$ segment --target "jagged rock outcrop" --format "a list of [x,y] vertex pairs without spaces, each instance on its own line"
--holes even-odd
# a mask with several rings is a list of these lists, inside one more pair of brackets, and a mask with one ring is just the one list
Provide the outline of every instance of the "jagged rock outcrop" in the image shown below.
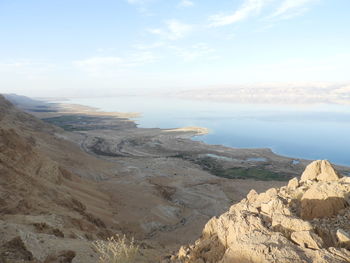
[[339,263],[350,262],[350,210],[349,206],[350,184],[350,177],[342,177],[336,172],[328,161],[314,161],[307,167],[300,180],[296,178],[292,179],[287,186],[277,189],[273,188],[264,193],[258,194],[253,190],[239,203],[232,206],[229,211],[217,218],[212,218],[205,226],[201,238],[192,245],[181,247],[180,252],[164,262],[203,263],[285,263],[289,262],[298,263],[314,262],[321,263]]

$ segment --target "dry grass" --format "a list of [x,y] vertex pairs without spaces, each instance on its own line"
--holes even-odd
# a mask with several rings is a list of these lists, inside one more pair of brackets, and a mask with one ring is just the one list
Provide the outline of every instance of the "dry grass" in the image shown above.
[[106,240],[108,241],[101,241],[101,240],[93,242],[93,246],[98,253],[100,254],[99,259],[99,263],[133,263],[138,252],[139,248],[134,242],[134,238],[129,242],[125,236],[121,237],[117,235],[115,237],[111,237]]

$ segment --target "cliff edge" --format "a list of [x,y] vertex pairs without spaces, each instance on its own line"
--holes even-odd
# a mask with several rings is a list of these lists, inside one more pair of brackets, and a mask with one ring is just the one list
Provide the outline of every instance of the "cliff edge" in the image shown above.
[[321,263],[339,263],[350,262],[350,226],[349,222],[350,216],[350,177],[343,177],[337,173],[329,162],[324,160],[313,162],[307,166],[300,179],[295,178],[289,181],[288,185],[278,189],[272,188],[259,195],[255,190],[251,190],[245,199],[234,205],[225,213],[218,217],[214,217],[206,224],[201,237],[193,245],[181,247],[178,253],[163,261],[164,262],[207,263],[230,263],[234,262],[245,263],[285,263],[289,262],[298,263],[314,262]]

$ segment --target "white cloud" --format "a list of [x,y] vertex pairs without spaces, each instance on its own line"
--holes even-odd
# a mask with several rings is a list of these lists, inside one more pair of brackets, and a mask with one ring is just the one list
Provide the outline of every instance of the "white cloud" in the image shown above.
[[111,67],[116,68],[120,67],[123,61],[120,57],[93,57],[89,58],[73,62],[73,65],[81,69],[92,72],[96,72],[106,67],[111,68]]
[[181,0],[179,4],[177,5],[180,7],[189,7],[194,6],[194,2],[193,2],[189,0]]
[[123,58],[116,56],[98,56],[80,60],[72,62],[73,66],[81,70],[92,74],[97,76],[104,75],[112,74],[128,68],[140,66],[154,62],[157,58],[152,53],[147,51],[139,52],[130,54],[127,57]]
[[215,52],[215,49],[211,48],[205,43],[198,43],[196,44],[191,46],[187,48],[183,48],[174,46],[170,46],[169,48],[175,51],[177,56],[181,57],[184,61],[192,61],[199,58],[202,58],[211,60],[217,58],[213,53]]
[[262,8],[270,2],[272,1],[270,0],[245,0],[242,6],[237,9],[234,13],[230,15],[220,14],[214,15],[209,18],[211,22],[210,26],[214,26],[213,27],[229,25],[245,19],[253,15],[255,15],[259,14]]
[[173,19],[174,20],[170,20],[166,21],[166,26],[164,29],[158,28],[149,29],[148,31],[153,34],[158,35],[169,40],[177,40],[183,38],[189,34],[193,29],[193,26],[188,24],[183,23],[177,20]]
[[129,67],[140,66],[148,64],[155,62],[158,58],[152,52],[148,51],[145,51],[141,52],[137,52],[130,55],[129,60],[126,65]]
[[276,18],[287,19],[301,14],[308,10],[308,5],[321,0],[244,0],[243,4],[234,12],[231,14],[217,14],[209,17],[210,22],[210,26],[215,27],[228,25],[233,24],[246,19],[250,17],[255,16],[260,14],[262,9],[270,4],[274,3],[274,10],[272,14],[268,18]]
[[290,18],[300,14],[308,10],[308,5],[317,1],[319,0],[284,0],[276,10],[271,16],[271,17]]

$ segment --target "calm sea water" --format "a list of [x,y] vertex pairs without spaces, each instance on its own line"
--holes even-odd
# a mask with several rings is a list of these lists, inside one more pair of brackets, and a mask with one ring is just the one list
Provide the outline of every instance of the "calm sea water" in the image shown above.
[[328,105],[324,104],[310,105],[271,105],[241,104],[201,101],[144,97],[124,97],[77,99],[73,99],[68,102],[96,107],[104,111],[135,112],[142,113],[141,117],[136,119],[139,127],[150,128],[174,128],[188,126],[199,126],[209,128],[211,133],[195,138],[210,144],[218,144],[235,147],[250,148],[270,148],[276,153],[296,158],[315,159],[327,159],[335,163],[350,166],[350,107],[343,105]]

